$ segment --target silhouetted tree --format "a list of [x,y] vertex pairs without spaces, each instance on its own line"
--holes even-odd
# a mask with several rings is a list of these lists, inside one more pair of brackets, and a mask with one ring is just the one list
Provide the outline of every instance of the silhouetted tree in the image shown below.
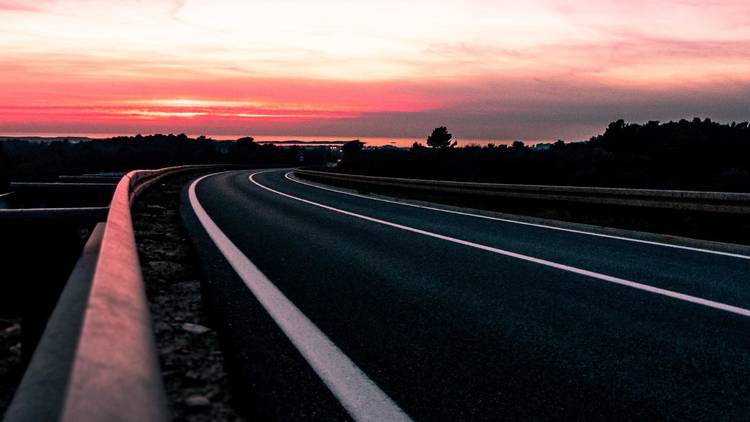
[[342,152],[345,158],[348,156],[350,157],[356,155],[363,150],[364,143],[358,140],[353,140],[342,145]]
[[241,137],[243,138],[239,138],[236,142],[238,149],[243,150],[250,150],[255,148],[259,145],[254,142],[254,138],[250,137]]
[[338,165],[339,168],[345,168],[349,167],[353,168],[357,168],[360,166],[359,159],[362,154],[364,146],[364,143],[358,140],[355,140],[345,143],[341,146],[342,158]]
[[417,142],[414,142],[411,147],[411,151],[417,151],[425,149],[425,147],[421,144]]
[[609,132],[614,134],[615,133],[619,131],[620,131],[626,127],[626,122],[622,119],[620,119],[616,121],[609,124],[605,133]]
[[697,119],[663,123],[653,121],[640,124],[618,120],[609,124],[603,134],[594,137],[587,142],[568,142],[558,141],[545,147],[529,148],[519,141],[510,146],[500,145],[493,147],[427,148],[414,145],[408,150],[368,150],[360,152],[356,159],[348,161],[339,171],[385,176],[465,180],[511,183],[581,185],[732,191],[750,191],[750,123],[721,124],[707,119]]
[[446,148],[453,145],[451,145],[452,134],[448,132],[447,128],[444,125],[433,130],[432,134],[428,136],[427,141],[427,145],[433,148]]
[[238,159],[249,162],[250,161],[256,161],[257,159],[260,146],[254,142],[254,138],[250,137],[243,137],[238,139],[235,143],[235,151],[237,155]]

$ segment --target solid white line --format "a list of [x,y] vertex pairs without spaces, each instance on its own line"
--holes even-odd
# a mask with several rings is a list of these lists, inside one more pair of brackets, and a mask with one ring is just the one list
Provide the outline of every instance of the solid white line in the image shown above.
[[592,236],[665,247],[718,255],[742,259],[750,260],[750,256],[701,248],[678,245],[625,237],[621,236],[598,233],[528,222],[482,215],[421,205],[373,197],[322,186],[298,179],[290,177],[293,172],[291,171],[285,174],[285,178],[296,183],[319,189],[376,201],[406,206],[459,215],[509,223],[573,233]]
[[233,268],[269,314],[352,417],[358,421],[410,421],[409,416],[371,380],[311,321],[245,256],[220,229],[202,207],[196,195],[196,185],[204,179],[214,175],[206,175],[194,181],[189,188],[189,200],[196,215],[206,231]]
[[252,183],[263,189],[284,197],[335,212],[372,222],[423,235],[498,254],[589,277],[676,299],[709,307],[744,316],[750,316],[750,310],[714,301],[628,280],[570,266],[509,251],[427,231],[343,210],[278,191],[263,185],[256,181],[253,177],[259,173],[254,173],[248,177]]

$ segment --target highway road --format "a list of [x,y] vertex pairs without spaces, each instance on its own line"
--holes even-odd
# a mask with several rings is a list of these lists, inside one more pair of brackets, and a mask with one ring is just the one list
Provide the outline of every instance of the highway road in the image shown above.
[[199,178],[184,191],[183,218],[197,246],[207,278],[203,293],[220,328],[240,402],[259,415],[281,419],[360,420],[644,419],[747,420],[750,416],[750,259],[747,255],[556,228],[405,205],[339,192],[288,177],[286,171],[233,171]]

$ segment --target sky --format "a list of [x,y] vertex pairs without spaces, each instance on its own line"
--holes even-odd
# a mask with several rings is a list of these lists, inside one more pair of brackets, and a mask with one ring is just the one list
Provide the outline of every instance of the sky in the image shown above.
[[412,137],[426,135],[436,126],[445,125],[460,139],[577,140],[600,133],[608,122],[621,118],[637,121],[706,117],[725,122],[750,120],[750,2],[746,0],[528,0],[522,1],[322,0],[0,0],[0,133],[111,133],[124,134],[166,132],[217,135],[263,135]]

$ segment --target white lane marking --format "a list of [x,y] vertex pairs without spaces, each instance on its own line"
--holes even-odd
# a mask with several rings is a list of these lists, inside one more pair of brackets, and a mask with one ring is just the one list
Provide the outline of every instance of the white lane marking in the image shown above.
[[278,191],[263,185],[256,181],[253,177],[259,173],[254,173],[248,177],[252,183],[261,188],[284,197],[328,210],[368,221],[423,235],[498,254],[589,277],[676,299],[709,307],[743,316],[750,316],[750,310],[674,291],[603,274],[550,261],[505,250],[415,228],[343,210]]
[[625,241],[665,247],[718,255],[742,259],[750,260],[750,256],[701,248],[638,239],[621,236],[598,233],[541,224],[488,216],[415,204],[408,203],[373,197],[322,186],[304,181],[297,178],[290,177],[291,171],[285,174],[285,178],[296,183],[319,189],[371,200],[412,207],[454,214],[521,225],[530,226],[585,235],[607,238]]
[[269,314],[352,417],[358,421],[411,421],[408,415],[364,373],[255,266],[218,227],[202,206],[196,196],[196,187],[199,182],[213,174],[201,177],[192,183],[189,189],[189,200],[196,215],[206,231],[233,268]]

